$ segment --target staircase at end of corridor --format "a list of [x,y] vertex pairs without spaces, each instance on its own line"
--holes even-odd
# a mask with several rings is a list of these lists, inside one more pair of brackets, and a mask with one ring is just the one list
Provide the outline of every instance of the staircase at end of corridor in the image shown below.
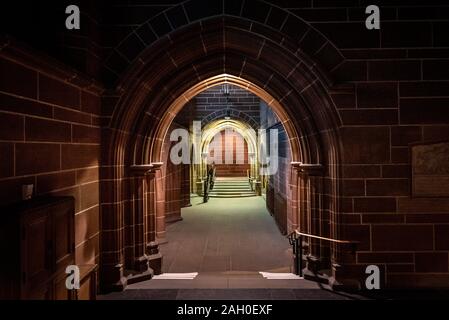
[[213,188],[209,193],[209,197],[216,198],[228,198],[247,197],[251,197],[256,196],[256,193],[252,190],[249,182],[247,177],[216,177],[215,182]]

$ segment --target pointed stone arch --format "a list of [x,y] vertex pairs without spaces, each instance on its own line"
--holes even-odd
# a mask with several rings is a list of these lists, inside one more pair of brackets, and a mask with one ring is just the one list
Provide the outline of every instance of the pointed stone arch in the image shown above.
[[171,36],[181,28],[192,27],[196,29],[202,29],[203,25],[207,25],[219,18],[225,18],[231,21],[236,21],[241,28],[250,30],[266,38],[285,44],[285,48],[293,54],[301,55],[311,63],[322,78],[332,83],[331,73],[343,62],[344,58],[335,45],[317,29],[297,15],[289,11],[264,0],[249,0],[245,1],[223,0],[209,0],[207,7],[200,0],[189,0],[165,10],[136,27],[110,52],[103,65],[103,72],[107,83],[114,84],[121,78],[123,73],[139,60],[142,54],[147,48],[160,42],[171,41]]
[[[258,125],[257,121],[252,118],[254,117],[252,117],[243,111],[238,110],[231,108],[230,108],[232,117],[246,123],[252,128],[257,131]],[[219,119],[221,119],[227,116],[227,111],[224,109],[220,110],[218,110],[208,115],[203,119],[202,124],[203,127],[208,124]]]
[[[209,87],[228,82],[246,89],[267,101],[281,120],[289,139],[293,161],[290,176],[290,199],[288,208],[291,218],[290,229],[303,225],[304,231],[339,238],[339,183],[340,143],[339,134],[340,120],[328,93],[332,72],[326,72],[294,42],[290,33],[284,28],[280,31],[245,19],[225,16],[218,16],[187,25],[158,40],[142,52],[127,69],[116,86],[116,92],[120,97],[111,116],[109,127],[102,132],[105,149],[103,156],[102,209],[102,281],[107,286],[123,286],[126,282],[123,272],[124,268],[141,270],[144,274],[148,269],[148,263],[156,272],[160,270],[160,257],[155,240],[156,228],[156,218],[162,209],[158,206],[158,169],[161,165],[161,151],[165,135],[176,114],[193,96]],[[313,254],[323,258],[327,263],[339,264],[339,248],[320,243],[312,243]],[[309,171],[298,163],[319,164],[322,170]],[[289,14],[286,19],[285,24],[298,20]],[[307,26],[304,37],[313,33],[313,29]],[[342,59],[335,59],[335,67]],[[322,48],[329,44],[325,41]]]

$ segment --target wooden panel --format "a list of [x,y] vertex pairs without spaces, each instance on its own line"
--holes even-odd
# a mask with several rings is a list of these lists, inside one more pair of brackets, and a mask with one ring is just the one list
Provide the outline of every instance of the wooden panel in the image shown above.
[[65,282],[66,280],[66,274],[62,273],[59,277],[55,279],[53,287],[54,287],[54,294],[53,299],[56,300],[71,300],[73,295],[72,291],[68,290],[67,290]]
[[20,296],[20,290],[21,276],[20,271],[17,265],[17,261],[20,261],[20,255],[21,251],[20,248],[21,244],[20,235],[20,229],[18,224],[12,225],[3,221],[0,224],[0,251],[2,255],[2,260],[4,262],[0,264],[0,300],[11,298],[15,298]]
[[63,203],[52,208],[55,237],[55,269],[57,273],[64,273],[67,266],[73,264],[74,242],[74,234],[73,230],[74,220],[73,212],[74,208],[70,203]]
[[91,298],[91,280],[92,279],[88,278],[80,285],[80,289],[78,291],[78,300],[90,300]]
[[97,274],[97,264],[91,265],[80,265],[80,278],[81,282],[80,285],[80,289],[76,291],[76,300],[96,300]]
[[53,289],[51,285],[46,284],[38,288],[31,291],[25,291],[23,297],[21,297],[25,299],[36,300],[49,300],[53,298]]
[[38,211],[26,217],[23,223],[22,259],[23,271],[22,278],[27,288],[35,288],[46,280],[52,274],[51,257],[51,248],[52,244],[51,239],[51,224],[50,217],[42,211]]
[[5,263],[0,263],[0,299],[68,299],[73,292],[69,294],[65,288],[65,269],[67,265],[74,264],[74,197],[37,197],[31,200],[24,201],[0,207],[0,212],[4,215],[0,230],[0,250],[5,258]]

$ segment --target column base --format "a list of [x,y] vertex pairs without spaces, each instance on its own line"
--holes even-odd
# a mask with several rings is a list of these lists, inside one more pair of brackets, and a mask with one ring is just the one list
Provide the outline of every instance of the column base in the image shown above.
[[127,284],[130,284],[151,279],[155,272],[150,268],[149,263],[149,258],[147,255],[143,255],[143,256],[136,258],[134,262],[134,268],[131,270],[125,270],[125,276],[123,277],[126,281],[122,290],[126,287]]
[[196,184],[196,191],[198,192],[196,192],[198,196],[203,196],[203,188],[204,184],[203,181],[197,181]]
[[134,262],[134,268],[132,268],[138,272],[142,273],[147,271],[149,267],[148,261],[148,257],[145,255],[142,256],[137,258]]
[[323,273],[315,273],[308,269],[306,269],[303,271],[303,275],[304,279],[320,283],[324,284],[328,284],[330,283],[330,279],[329,276]]
[[131,284],[143,281],[149,280],[153,277],[154,273],[154,271],[150,268],[149,268],[145,271],[140,273],[134,274],[129,274],[126,278],[127,284]]
[[307,269],[311,271],[313,273],[317,273],[321,268],[321,259],[313,255],[309,255],[306,257],[307,263]]
[[121,277],[119,281],[111,285],[109,289],[111,289],[108,291],[123,291],[126,287],[128,283],[128,279],[125,277]]
[[353,292],[357,292],[361,290],[360,283],[359,281],[350,279],[338,280],[333,277],[332,276],[329,280],[329,284],[332,289],[336,291]]
[[328,275],[321,272],[319,271],[323,269],[322,265],[323,266],[321,259],[317,257],[312,255],[308,255],[306,258],[307,262],[306,263],[307,267],[304,271],[304,277],[305,279],[325,284],[329,284],[329,275]]
[[150,268],[153,269],[155,275],[158,275],[162,273],[162,255],[159,251],[158,247],[158,243],[157,241],[153,241],[147,244],[147,254],[149,265]]
[[158,253],[156,254],[155,254],[148,256],[150,269],[151,268],[154,272],[154,275],[160,275],[162,272],[162,254]]
[[361,284],[357,276],[353,273],[345,273],[344,266],[337,263],[332,264],[332,276],[329,280],[329,284],[333,290],[338,291],[343,291],[350,292],[361,291]]
[[123,273],[123,264],[117,264],[115,265],[101,265],[100,277],[101,291],[106,293],[113,291],[123,291],[127,284],[127,280]]

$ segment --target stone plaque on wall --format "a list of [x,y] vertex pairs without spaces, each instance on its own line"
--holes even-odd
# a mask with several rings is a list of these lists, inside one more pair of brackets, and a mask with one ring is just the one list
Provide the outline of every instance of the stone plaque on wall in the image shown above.
[[439,143],[421,144],[413,145],[411,148],[412,164],[412,192],[413,196],[422,197],[449,197],[449,142],[437,142]]

